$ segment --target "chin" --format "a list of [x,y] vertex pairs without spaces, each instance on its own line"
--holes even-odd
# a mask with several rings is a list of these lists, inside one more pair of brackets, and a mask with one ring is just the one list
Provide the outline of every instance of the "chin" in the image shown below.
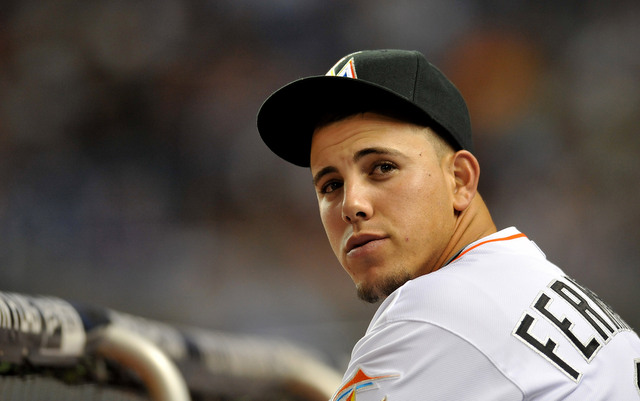
[[356,287],[357,293],[358,298],[366,302],[373,304],[379,302],[382,298],[387,296],[383,296],[370,287],[359,283]]
[[412,278],[410,274],[406,272],[401,272],[401,273],[385,276],[373,282],[361,282],[356,285],[357,293],[358,297],[364,301],[370,303],[376,303],[384,299],[407,282]]

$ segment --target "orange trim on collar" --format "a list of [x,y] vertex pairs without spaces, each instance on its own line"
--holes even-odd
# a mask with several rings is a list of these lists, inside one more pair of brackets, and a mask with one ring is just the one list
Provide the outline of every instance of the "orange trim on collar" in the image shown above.
[[513,235],[506,237],[493,239],[484,241],[477,244],[463,251],[450,262],[451,263],[458,259],[468,252],[480,246],[491,242],[504,241],[520,238],[527,238],[525,234],[521,233]]

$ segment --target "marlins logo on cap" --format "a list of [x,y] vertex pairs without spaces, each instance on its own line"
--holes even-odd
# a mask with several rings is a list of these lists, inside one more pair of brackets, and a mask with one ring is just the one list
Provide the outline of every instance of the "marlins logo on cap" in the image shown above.
[[327,72],[326,76],[335,76],[351,78],[357,79],[357,74],[356,74],[354,58],[352,57],[342,68],[336,75],[335,70],[344,60],[344,58],[339,61]]

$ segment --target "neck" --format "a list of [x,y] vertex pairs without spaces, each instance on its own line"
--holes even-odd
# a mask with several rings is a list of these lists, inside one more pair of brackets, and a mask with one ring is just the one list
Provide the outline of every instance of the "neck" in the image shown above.
[[497,230],[486,205],[480,195],[476,194],[468,207],[457,216],[453,234],[443,253],[436,264],[435,270],[439,269],[465,247],[469,244],[480,239],[496,232]]

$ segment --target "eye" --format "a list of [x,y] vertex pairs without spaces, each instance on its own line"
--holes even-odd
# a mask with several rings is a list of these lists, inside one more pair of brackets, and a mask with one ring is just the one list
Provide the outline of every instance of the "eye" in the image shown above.
[[343,183],[341,181],[331,180],[321,186],[320,189],[320,193],[323,194],[329,194],[342,187]]
[[385,162],[381,162],[374,164],[372,171],[373,176],[374,175],[386,175],[396,170],[397,166],[393,163],[392,162],[384,161]]

